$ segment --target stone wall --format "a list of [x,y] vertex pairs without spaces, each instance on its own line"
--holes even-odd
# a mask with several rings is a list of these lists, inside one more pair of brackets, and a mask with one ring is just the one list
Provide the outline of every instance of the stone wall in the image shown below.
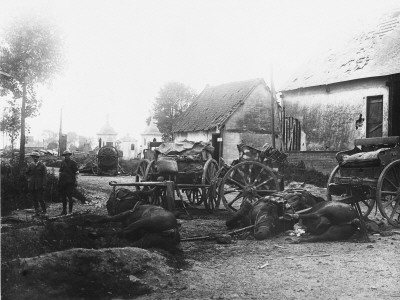
[[324,174],[330,174],[335,167],[337,166],[337,162],[335,158],[337,151],[293,151],[288,153],[288,162],[295,165],[303,161],[306,168],[314,169]]

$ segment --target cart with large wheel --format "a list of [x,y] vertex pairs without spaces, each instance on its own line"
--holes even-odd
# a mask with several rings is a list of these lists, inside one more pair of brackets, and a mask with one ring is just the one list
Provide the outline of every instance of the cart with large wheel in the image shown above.
[[117,149],[115,147],[111,146],[104,146],[99,149],[99,150],[97,154],[97,170],[96,174],[99,175],[108,175],[113,176],[118,175],[119,167],[119,153]]
[[[176,143],[163,143],[155,150],[154,159],[148,163],[142,182],[158,182],[166,180],[174,182],[178,196],[183,200],[182,193],[186,194],[188,201],[195,204],[199,204],[203,203],[205,207],[209,212],[213,212],[219,205],[216,188],[216,175],[218,171],[218,164],[212,157],[213,148],[210,143],[185,141]],[[151,197],[151,202],[156,205],[161,205],[165,197],[165,189],[157,188],[153,188],[154,192]]]
[[219,170],[217,174],[218,188],[218,197],[222,202],[227,210],[233,213],[237,211],[247,198],[252,203],[263,197],[283,190],[284,183],[283,178],[284,164],[288,155],[267,144],[260,148],[257,148],[243,144],[237,145],[239,153],[239,159],[233,161],[231,165],[222,162]]
[[380,137],[374,138],[356,139],[354,149],[338,152],[336,156],[338,164],[332,172],[329,178],[327,186],[327,199],[332,200],[341,201],[355,206],[360,216],[365,218],[369,215],[373,208],[377,206],[382,216],[392,225],[396,227],[400,227],[400,139],[397,135],[390,137]]

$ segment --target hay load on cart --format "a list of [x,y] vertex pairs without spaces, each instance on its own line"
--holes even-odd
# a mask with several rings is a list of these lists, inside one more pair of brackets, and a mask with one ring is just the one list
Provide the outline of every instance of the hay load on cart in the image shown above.
[[[216,181],[214,180],[218,171],[218,163],[211,157],[214,149],[210,143],[185,141],[184,142],[166,143],[162,143],[155,151],[154,159],[148,165],[143,180],[151,182],[167,180],[174,181],[178,193],[182,192],[185,193],[189,201],[198,204],[204,203],[207,210],[211,212],[215,210],[218,206],[218,198],[216,192]],[[165,196],[161,195],[155,195],[154,200],[155,204],[159,204]]]

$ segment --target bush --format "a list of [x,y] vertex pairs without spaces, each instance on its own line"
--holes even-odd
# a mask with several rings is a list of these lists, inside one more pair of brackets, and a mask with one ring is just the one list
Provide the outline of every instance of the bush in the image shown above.
[[[28,197],[27,182],[27,177],[25,174],[25,167],[21,167],[16,164],[4,163],[3,161],[1,164],[1,205],[2,209],[1,211],[2,215],[7,215],[13,210],[30,208],[34,205]],[[54,175],[54,169],[49,173],[47,173],[47,184],[43,195],[46,202],[52,201],[53,202],[58,201],[59,198],[58,193],[58,178]]]
[[31,204],[27,196],[27,178],[24,172],[20,172],[21,167],[17,164],[6,163],[2,161],[1,166],[1,205],[2,209],[1,211],[2,215],[7,214],[13,210],[26,208],[31,207],[32,203]]

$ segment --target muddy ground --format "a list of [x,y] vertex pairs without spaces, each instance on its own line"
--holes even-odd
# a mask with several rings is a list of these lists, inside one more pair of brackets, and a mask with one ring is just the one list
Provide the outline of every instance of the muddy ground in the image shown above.
[[[155,288],[151,293],[137,297],[137,299],[400,299],[400,230],[386,226],[379,214],[369,216],[380,225],[381,233],[369,233],[370,242],[363,242],[357,237],[348,241],[307,244],[291,244],[298,239],[290,230],[270,240],[256,241],[247,233],[236,236],[230,244],[221,244],[212,238],[200,241],[182,242],[171,272],[167,273],[161,288]],[[181,226],[181,238],[228,232],[224,224],[230,214],[222,207],[214,214],[207,213],[202,205],[189,210],[195,219],[190,220],[183,211],[180,220]],[[119,183],[133,182],[134,177],[125,176],[117,177],[101,177],[80,175],[78,181],[80,186],[84,188],[89,202],[85,204],[77,202],[74,207],[75,212],[89,211],[101,214],[106,214],[105,204],[112,189],[107,183],[113,179]],[[50,203],[48,211],[51,218],[61,212],[61,203]],[[307,185],[303,187],[317,195],[325,196],[325,189]],[[106,294],[103,299],[118,299]],[[151,252],[163,253],[152,248]]]

